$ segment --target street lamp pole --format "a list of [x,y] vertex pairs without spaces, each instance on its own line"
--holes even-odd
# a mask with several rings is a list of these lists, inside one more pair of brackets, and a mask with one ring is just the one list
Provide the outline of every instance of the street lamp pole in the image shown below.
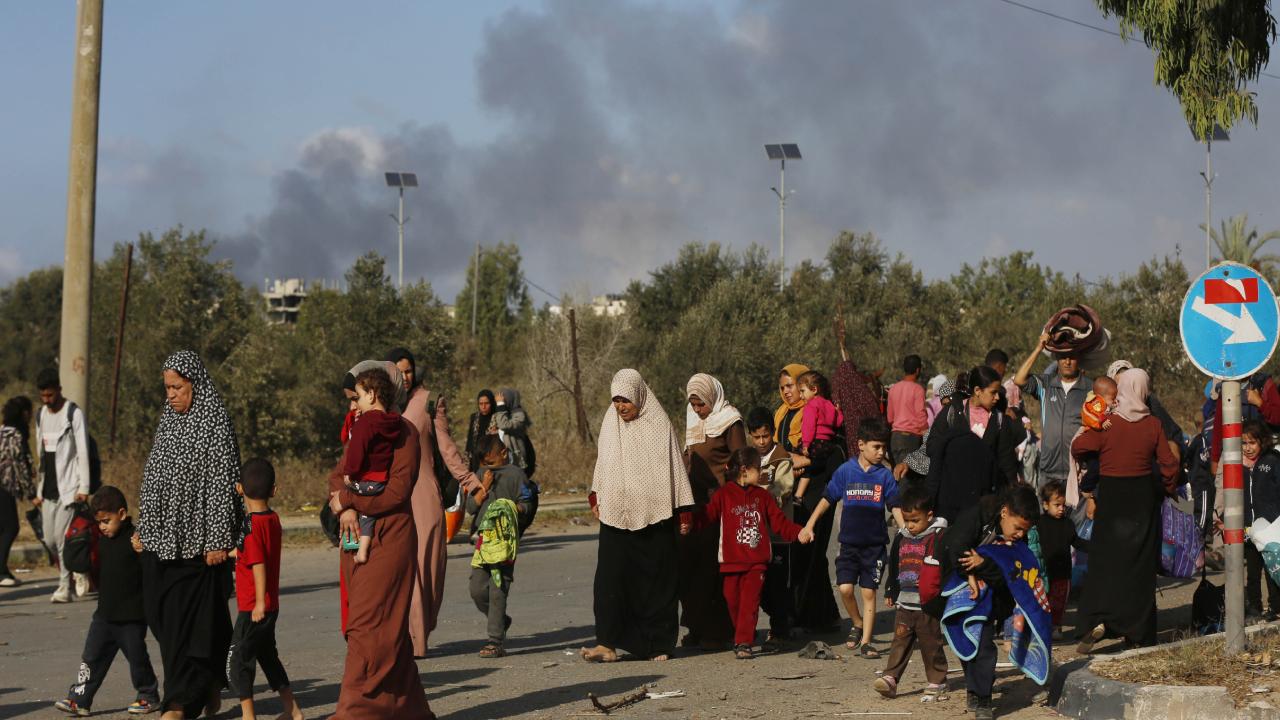
[[[1206,170],[1200,173],[1205,183],[1206,220],[1205,225],[1206,259],[1206,268],[1212,267],[1212,252],[1211,231],[1212,209],[1212,187],[1215,177],[1212,169],[1211,146],[1213,141],[1229,142],[1229,134],[1222,128],[1215,124],[1208,137],[1204,138],[1206,149]],[[1193,136],[1200,139],[1193,129]]]
[[396,221],[398,229],[398,270],[397,285],[398,289],[403,289],[404,247],[404,225],[409,221],[404,215],[404,188],[409,187],[418,187],[417,173],[401,172],[385,172],[386,186],[398,188],[398,213],[390,216]]
[[771,189],[779,199],[779,258],[780,262],[779,279],[779,290],[785,288],[785,210],[788,194],[785,187],[785,163],[787,159],[800,160],[801,155],[797,144],[765,144],[767,158],[780,160],[780,179],[779,186]]

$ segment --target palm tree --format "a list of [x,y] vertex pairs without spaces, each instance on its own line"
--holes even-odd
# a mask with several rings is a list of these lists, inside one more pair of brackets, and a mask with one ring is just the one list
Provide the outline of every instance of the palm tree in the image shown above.
[[[1216,245],[1220,255],[1219,260],[1236,262],[1249,266],[1265,276],[1273,277],[1280,268],[1280,255],[1259,252],[1271,240],[1280,239],[1280,231],[1272,231],[1260,236],[1256,227],[1248,227],[1248,214],[1241,214],[1221,222],[1221,232],[1209,228],[1209,233]],[[1201,231],[1205,229],[1205,224],[1200,224]]]

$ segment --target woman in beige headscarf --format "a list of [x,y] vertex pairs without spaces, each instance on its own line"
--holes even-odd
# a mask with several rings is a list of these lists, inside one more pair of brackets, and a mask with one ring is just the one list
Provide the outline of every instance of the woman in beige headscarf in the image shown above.
[[[739,411],[727,402],[722,384],[710,374],[698,373],[691,377],[686,386],[686,443],[685,456],[695,507],[703,507],[723,482],[725,467],[732,452],[747,445],[743,419]],[[682,643],[686,647],[696,646],[709,650],[720,649],[733,643],[733,625],[721,587],[718,558],[719,528],[712,526],[690,534],[680,540],[680,601],[682,609],[681,624],[689,630]]]
[[611,382],[612,405],[606,412],[599,435],[598,453],[589,500],[601,527],[594,587],[594,608],[598,646],[580,650],[583,659],[595,662],[615,662],[620,649],[642,658],[665,661],[673,653],[677,637],[677,571],[671,559],[676,553],[677,528],[676,513],[691,509],[693,497],[675,432],[662,406],[636,370],[620,369]]

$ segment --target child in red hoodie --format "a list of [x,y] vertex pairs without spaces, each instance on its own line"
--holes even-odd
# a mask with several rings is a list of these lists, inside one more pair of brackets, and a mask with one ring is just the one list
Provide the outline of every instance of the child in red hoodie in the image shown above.
[[[813,533],[786,518],[766,487],[767,481],[761,471],[761,457],[755,448],[743,448],[733,452],[727,464],[724,484],[712,496],[707,504],[693,514],[693,529],[700,529],[718,522],[720,527],[719,558],[724,593],[735,628],[735,654],[738,659],[751,659],[765,572],[771,559],[770,532],[787,541],[812,542]],[[681,532],[687,534],[687,529],[682,525]]]
[[[344,466],[345,483],[361,496],[380,495],[384,490],[391,464],[394,444],[401,431],[402,423],[400,414],[386,411],[396,392],[387,371],[373,368],[357,376],[355,386],[359,416],[353,425],[347,447]],[[367,562],[374,525],[374,517],[359,515],[360,533],[355,563],[362,564]]]

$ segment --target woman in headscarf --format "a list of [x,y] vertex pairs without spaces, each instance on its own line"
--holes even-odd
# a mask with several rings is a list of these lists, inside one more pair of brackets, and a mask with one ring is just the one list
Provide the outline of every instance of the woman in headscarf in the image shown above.
[[[727,401],[721,382],[710,375],[698,372],[687,383],[685,459],[696,508],[705,505],[724,481],[724,470],[733,451],[747,446],[743,419],[739,411]],[[696,646],[711,650],[727,647],[733,640],[733,625],[722,590],[718,559],[719,531],[718,527],[708,527],[680,539],[680,600],[682,608],[681,624],[689,630],[682,644],[687,647]]]
[[[393,447],[392,464],[383,494],[375,496],[358,496],[343,484],[344,457],[329,475],[330,509],[336,514],[345,533],[358,533],[358,513],[377,517],[368,563],[356,567],[351,552],[340,553],[343,629],[347,644],[347,653],[335,717],[354,720],[371,720],[383,718],[433,719],[413,657],[413,644],[410,638],[410,611],[422,562],[411,503],[421,462],[418,433],[410,421],[402,419],[402,429]],[[383,361],[366,361],[352,369],[353,377],[371,366],[390,371],[393,384],[404,383],[396,365]]]
[[611,381],[612,404],[606,412],[599,432],[598,453],[589,500],[601,526],[594,586],[594,610],[598,646],[580,651],[583,659],[595,662],[615,662],[620,649],[643,659],[666,660],[673,654],[678,632],[677,596],[678,574],[672,559],[676,552],[678,512],[687,524],[694,499],[674,429],[659,401],[635,369],[623,369]]
[[20,584],[10,571],[8,565],[9,552],[20,528],[17,507],[17,500],[29,501],[36,497],[29,443],[32,415],[32,403],[26,396],[18,395],[8,400],[3,407],[3,420],[0,426],[0,587],[12,587]]
[[243,510],[235,488],[240,478],[240,457],[235,432],[225,406],[198,354],[184,350],[172,354],[162,366],[166,400],[146,464],[140,491],[137,542],[156,562],[143,564],[148,572],[148,590],[155,592],[149,604],[150,623],[159,643],[163,667],[163,719],[173,720],[218,712],[220,691],[227,685],[224,668],[232,632],[227,604],[230,576],[222,565],[239,540]]
[[[447,553],[444,520],[445,501],[451,504],[456,496],[456,486],[452,496],[446,498],[445,489],[451,486],[450,477],[438,477],[436,459],[438,451],[444,461],[444,469],[465,487],[478,487],[479,483],[458,457],[448,430],[447,418],[442,429],[436,418],[443,415],[443,409],[430,401],[430,391],[422,384],[408,384],[409,397],[402,415],[416,430],[420,451],[419,465],[411,498],[411,507],[417,538],[415,560],[417,565],[409,615],[409,629],[414,657],[421,658],[427,655],[429,636],[436,626],[444,592]],[[397,347],[386,358],[408,377],[417,377],[414,357],[407,349]],[[452,452],[452,457],[444,451],[447,446]]]
[[477,469],[481,460],[477,450],[480,441],[488,432],[496,402],[493,392],[488,389],[482,389],[478,394],[476,400],[477,410],[471,414],[468,425],[468,431],[465,450],[469,469],[473,472]]
[[776,411],[774,419],[777,430],[777,443],[794,455],[799,455],[799,449],[802,443],[802,427],[803,409],[806,402],[800,393],[796,383],[800,375],[811,370],[808,366],[796,363],[785,365],[778,377],[779,391],[782,403]]
[[1112,425],[1108,430],[1084,432],[1073,441],[1072,451],[1078,460],[1091,453],[1098,453],[1100,474],[1092,539],[1093,546],[1106,548],[1107,552],[1091,553],[1080,609],[1080,626],[1091,629],[1082,637],[1079,653],[1090,654],[1094,643],[1107,636],[1120,636],[1132,645],[1154,645],[1156,641],[1156,577],[1161,549],[1161,498],[1174,495],[1178,464],[1165,441],[1160,422],[1151,415],[1147,402],[1150,384],[1147,372],[1134,367],[1118,375],[1117,408],[1111,416]]

